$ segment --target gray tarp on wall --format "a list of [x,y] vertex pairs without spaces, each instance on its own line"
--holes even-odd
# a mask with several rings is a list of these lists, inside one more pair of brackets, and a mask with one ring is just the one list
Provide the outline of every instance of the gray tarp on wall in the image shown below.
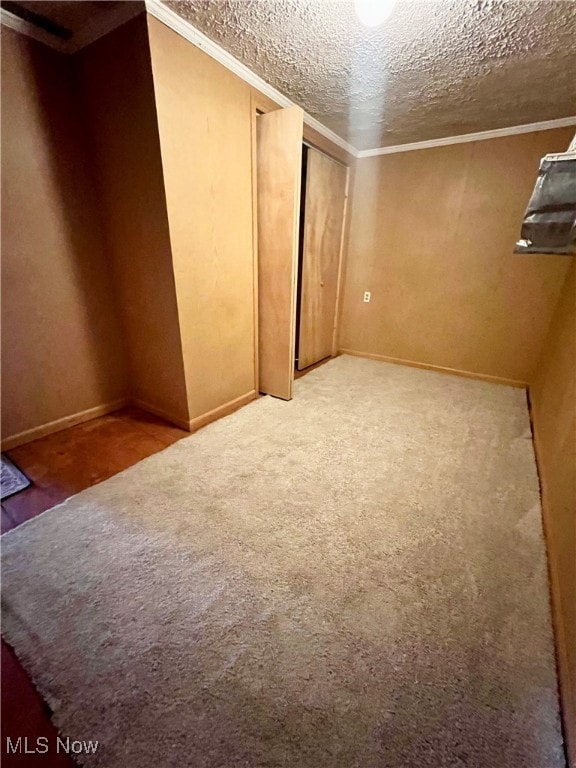
[[546,155],[541,161],[536,184],[525,213],[521,230],[521,239],[516,243],[515,253],[543,253],[576,254],[576,152],[569,152],[555,155]]

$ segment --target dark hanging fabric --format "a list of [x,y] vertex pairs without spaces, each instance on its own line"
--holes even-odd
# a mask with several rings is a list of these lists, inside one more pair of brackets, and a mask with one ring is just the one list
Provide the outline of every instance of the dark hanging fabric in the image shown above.
[[576,254],[576,153],[566,153],[557,155],[547,155],[541,161],[537,180],[524,217],[521,229],[521,238],[516,244],[515,253],[566,254]]

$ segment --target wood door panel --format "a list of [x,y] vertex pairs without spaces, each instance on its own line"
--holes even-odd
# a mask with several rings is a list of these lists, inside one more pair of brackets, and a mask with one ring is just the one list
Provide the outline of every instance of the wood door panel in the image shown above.
[[259,391],[285,399],[291,399],[294,373],[297,268],[298,264],[298,243],[303,125],[303,111],[297,106],[270,112],[257,118],[257,206],[258,252],[259,380]]
[[301,285],[299,349],[298,354],[298,370],[303,369],[332,354],[344,220],[348,169],[317,150],[308,148]]

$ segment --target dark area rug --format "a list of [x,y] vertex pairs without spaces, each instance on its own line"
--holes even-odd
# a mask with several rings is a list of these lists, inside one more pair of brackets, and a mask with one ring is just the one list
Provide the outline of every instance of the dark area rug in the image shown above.
[[2,500],[11,496],[25,489],[31,485],[30,479],[3,453],[1,456],[1,475],[0,479],[1,495]]

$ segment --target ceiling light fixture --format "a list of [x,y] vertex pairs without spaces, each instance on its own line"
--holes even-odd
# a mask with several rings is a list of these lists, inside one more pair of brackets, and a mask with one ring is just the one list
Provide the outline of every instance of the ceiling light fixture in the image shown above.
[[397,0],[354,0],[356,13],[359,20],[364,26],[373,28],[380,25],[386,21],[392,12]]

